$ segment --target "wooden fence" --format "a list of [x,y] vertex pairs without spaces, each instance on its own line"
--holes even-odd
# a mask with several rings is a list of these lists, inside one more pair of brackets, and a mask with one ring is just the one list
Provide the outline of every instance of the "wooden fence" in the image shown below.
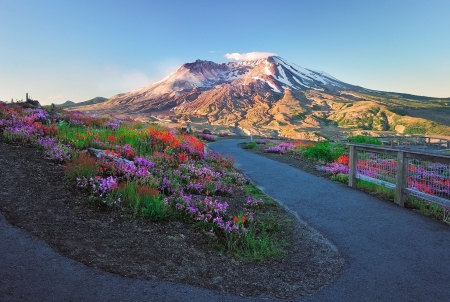
[[[411,146],[424,146],[423,150],[427,147],[437,147],[437,150],[443,151],[450,150],[450,140],[448,139],[429,136],[417,135],[393,135],[391,136],[384,136],[376,137],[386,146],[391,146],[391,147],[400,145]],[[341,137],[337,135],[332,139],[332,141],[344,143],[348,143],[347,138]]]
[[[414,196],[439,204],[443,206],[450,207],[450,199],[448,199],[425,193],[408,187],[408,164],[410,159],[415,159],[421,161],[425,161],[450,165],[450,156],[444,155],[402,150],[373,145],[348,143],[350,150],[349,177],[349,186],[356,188],[357,179],[368,181],[395,190],[395,203],[402,207],[404,206],[404,201],[407,194]],[[357,173],[358,150],[379,154],[390,155],[396,157],[397,162],[395,184],[379,179],[374,178]]]
[[450,149],[450,140],[442,138],[428,136],[414,135],[410,135],[406,136],[386,136],[378,137],[383,143],[385,145],[392,145],[390,146],[399,145],[414,145],[433,146],[437,147],[438,150],[443,149]]

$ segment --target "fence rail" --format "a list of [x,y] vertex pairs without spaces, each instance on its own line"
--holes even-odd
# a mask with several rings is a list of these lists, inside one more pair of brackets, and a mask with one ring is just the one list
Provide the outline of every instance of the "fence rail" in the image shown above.
[[444,155],[402,150],[373,145],[348,143],[350,150],[349,177],[349,186],[356,187],[357,179],[365,180],[394,190],[395,194],[395,203],[403,207],[406,195],[409,194],[439,204],[443,206],[450,207],[450,156]]
[[[376,137],[381,141],[384,146],[391,146],[391,147],[403,145],[407,147],[410,146],[416,146],[417,149],[427,149],[427,147],[433,147],[437,148],[437,151],[443,151],[450,150],[450,139],[429,136],[417,135],[394,135],[390,136],[382,136]],[[339,138],[339,135],[335,135],[337,136],[333,139],[336,143],[338,141],[342,143],[349,143],[346,138]]]
[[450,140],[442,138],[428,136],[414,135],[408,136],[385,136],[377,137],[386,145],[391,145],[391,146],[404,144],[407,145],[414,144],[412,145],[435,146],[439,149],[450,149]]

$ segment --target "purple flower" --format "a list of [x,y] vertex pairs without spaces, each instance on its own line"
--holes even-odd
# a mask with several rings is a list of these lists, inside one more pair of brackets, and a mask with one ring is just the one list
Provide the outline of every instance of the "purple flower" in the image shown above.
[[121,123],[115,122],[110,121],[105,123],[102,125],[113,130],[117,130],[120,126],[120,124]]
[[135,165],[139,167],[145,167],[149,169],[149,170],[154,168],[155,166],[154,162],[148,159],[139,157],[135,157],[134,160]]
[[252,199],[254,198],[252,196],[248,196],[248,200],[247,201],[244,205],[244,206],[249,208],[250,207],[257,207],[265,205],[263,200]]
[[321,165],[323,166],[318,165],[317,164],[316,169],[321,170],[334,175],[337,174],[349,174],[349,167],[346,165],[345,165],[338,163],[334,162],[328,165]]

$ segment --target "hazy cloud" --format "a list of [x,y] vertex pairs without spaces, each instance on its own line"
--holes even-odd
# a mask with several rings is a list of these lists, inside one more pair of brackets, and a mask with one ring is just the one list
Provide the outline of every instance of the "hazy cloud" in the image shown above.
[[57,96],[51,96],[47,98],[49,99],[59,99],[63,97],[62,95],[55,95]]
[[251,52],[249,53],[226,53],[224,57],[230,60],[244,61],[249,60],[256,60],[266,58],[270,56],[274,56],[278,55],[276,53],[264,52]]
[[122,75],[120,81],[119,79],[118,87],[120,87],[121,91],[129,91],[148,85],[152,83],[151,79],[149,79],[146,75],[141,72],[137,70],[133,70],[129,72]]

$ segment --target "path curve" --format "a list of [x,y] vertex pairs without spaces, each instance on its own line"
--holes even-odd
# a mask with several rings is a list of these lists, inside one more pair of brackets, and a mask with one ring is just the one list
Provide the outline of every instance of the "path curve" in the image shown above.
[[[444,301],[450,297],[450,227],[394,205],[358,191],[240,149],[237,144],[243,141],[228,140],[210,144],[213,150],[233,156],[238,166],[258,185],[268,194],[274,197],[335,244],[346,259],[345,269],[336,281],[315,294],[297,301]],[[125,278],[86,266],[58,254],[43,241],[18,228],[11,226],[0,213],[0,301],[259,301],[222,294],[196,287],[159,281],[145,281]]]
[[307,173],[289,166],[241,149],[237,144],[243,141],[225,140],[209,144],[212,150],[232,156],[236,161],[236,166],[242,169],[247,176],[267,194],[273,197],[335,244],[345,259],[345,268],[337,280],[306,300],[311,301],[448,301],[450,297],[450,227],[444,224],[352,188]]

